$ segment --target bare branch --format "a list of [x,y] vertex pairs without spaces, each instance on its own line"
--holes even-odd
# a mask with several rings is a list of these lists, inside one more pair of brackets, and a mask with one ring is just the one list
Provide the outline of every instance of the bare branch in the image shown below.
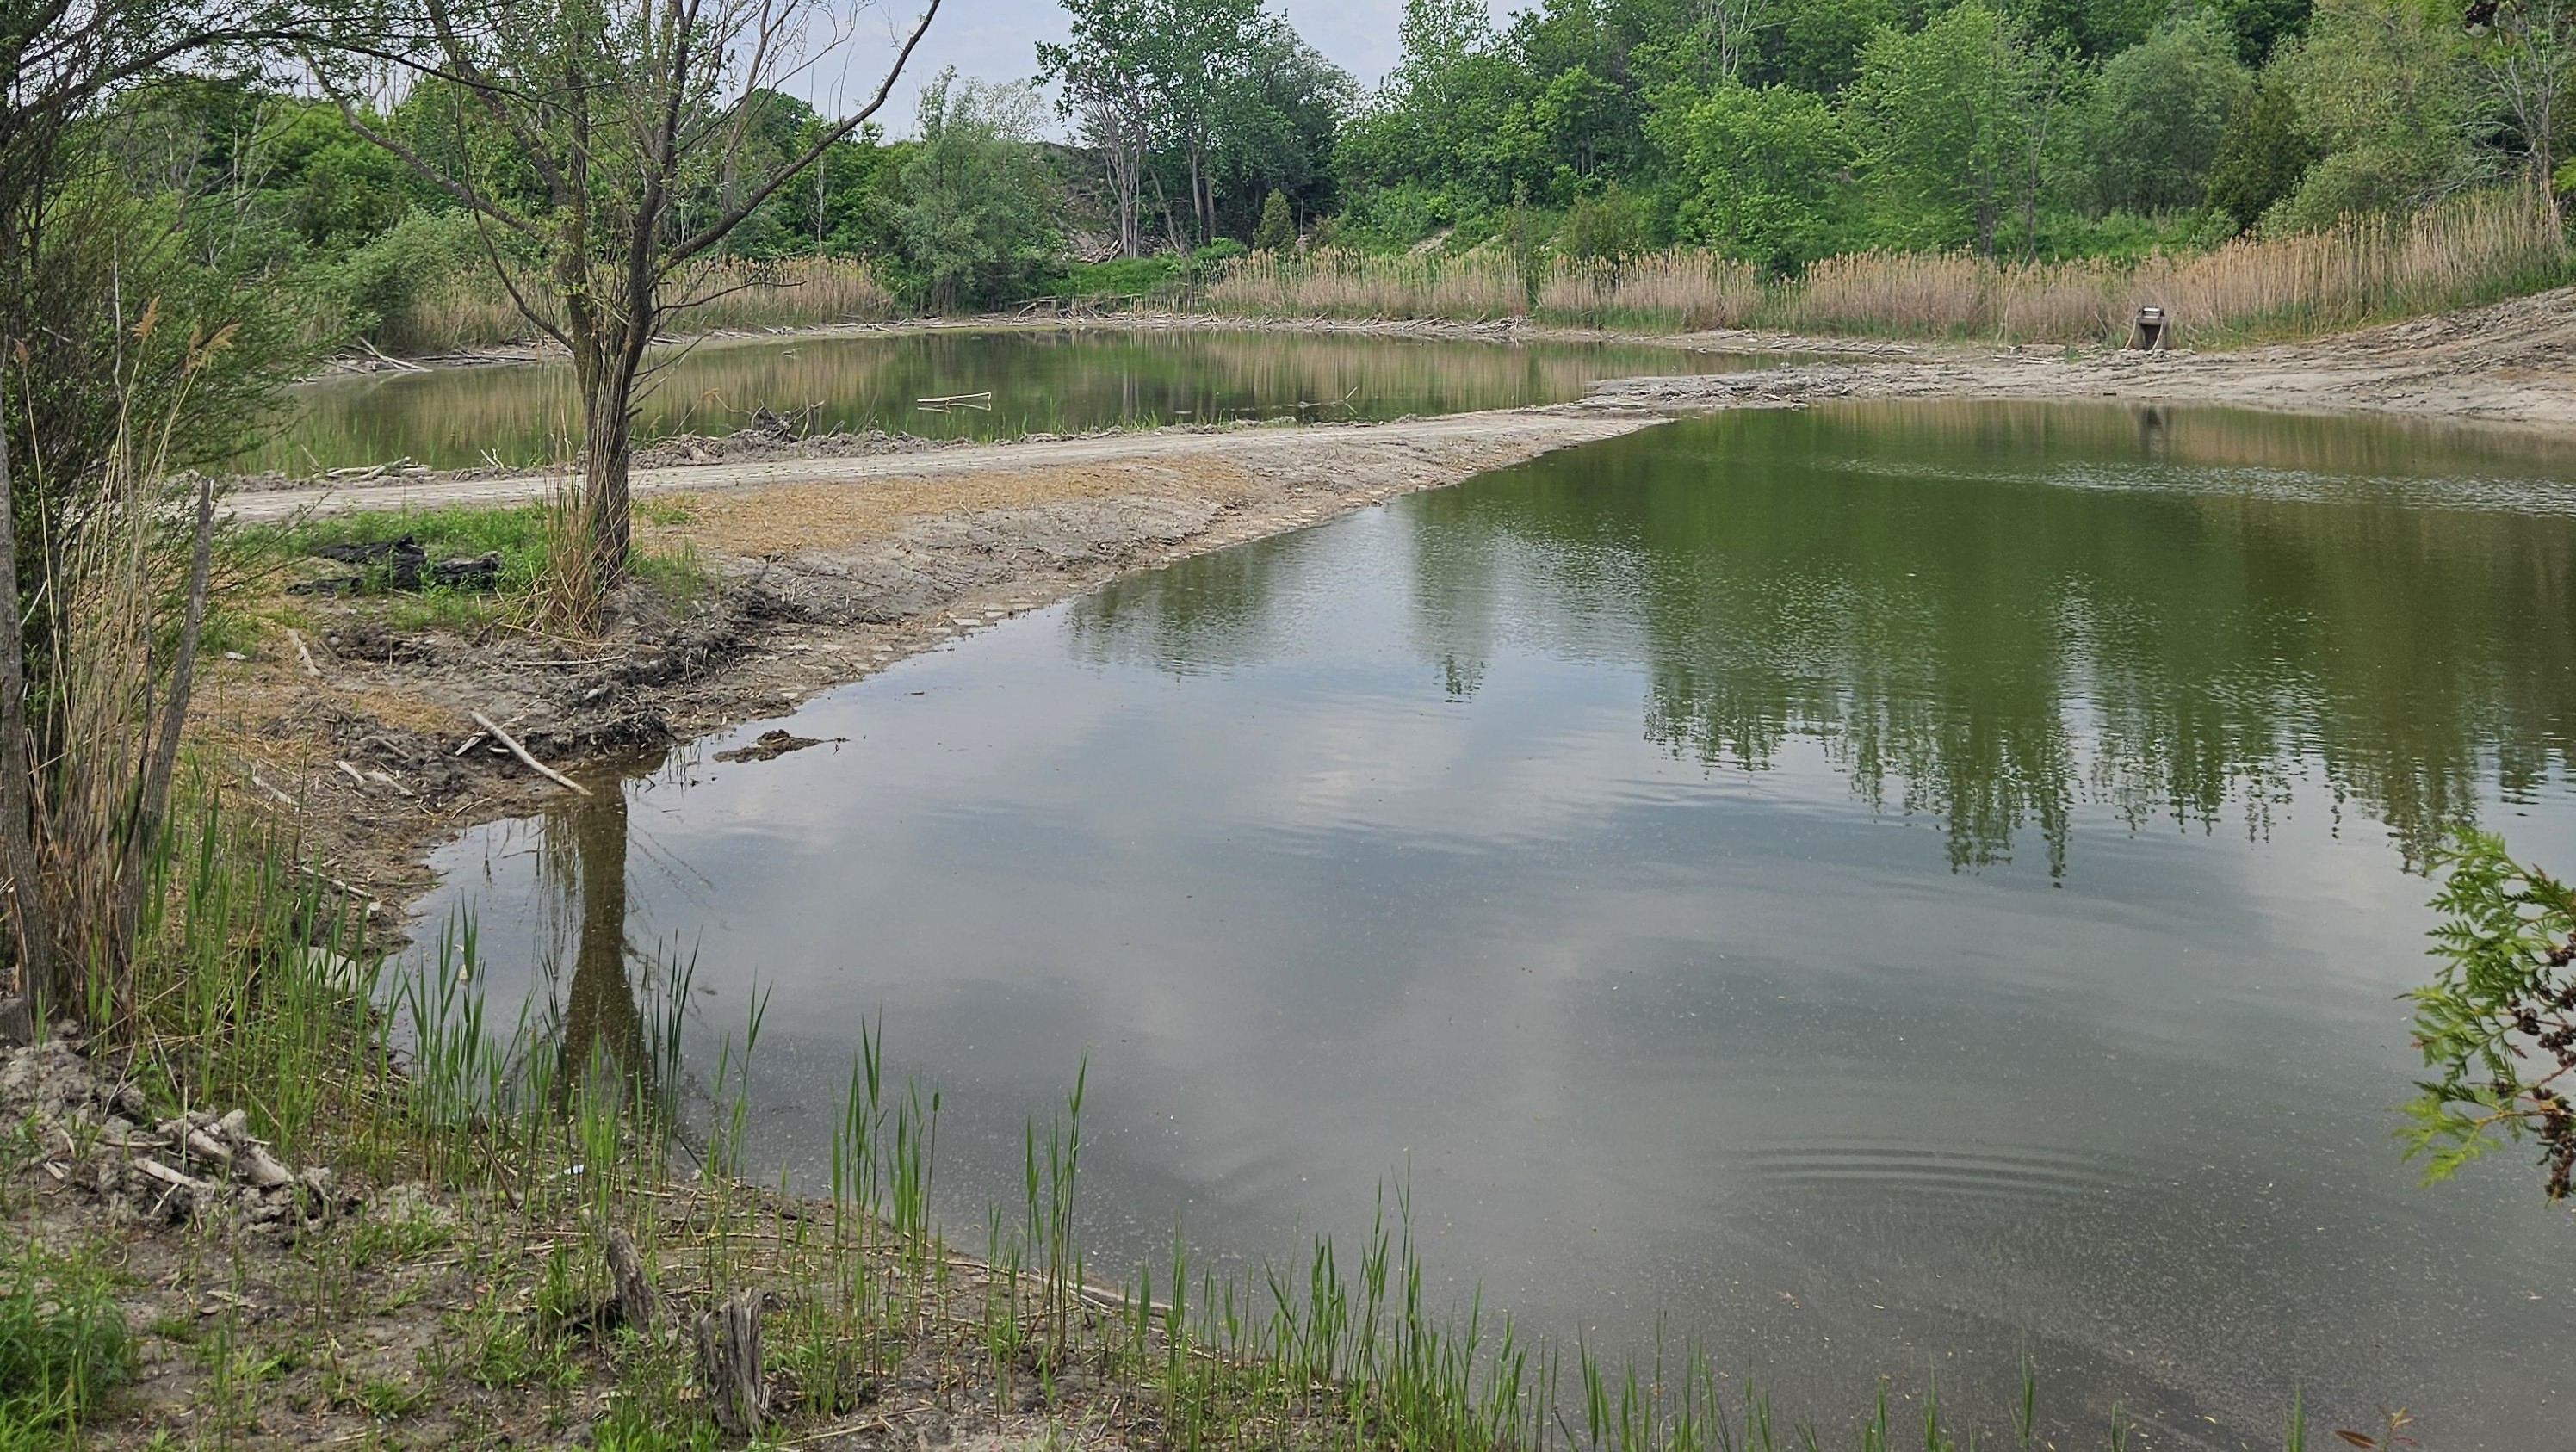
[[721,212],[715,221],[668,252],[665,271],[716,245],[756,208],[838,142],[845,140],[884,106],[905,67],[938,12],[942,0],[931,0],[875,93],[863,110],[820,134],[800,156],[775,170],[750,196]]

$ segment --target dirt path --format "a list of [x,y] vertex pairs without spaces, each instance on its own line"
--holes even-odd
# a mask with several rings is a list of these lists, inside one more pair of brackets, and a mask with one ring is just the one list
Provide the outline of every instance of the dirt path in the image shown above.
[[[1115,466],[1149,460],[1180,467],[1235,466],[1343,481],[1363,491],[1369,475],[1399,482],[1425,466],[1443,474],[1453,458],[1514,457],[1624,433],[1652,420],[1634,410],[1568,406],[1494,411],[1363,425],[1188,427],[897,451],[861,456],[798,456],[790,445],[778,457],[636,469],[630,485],[638,496],[793,485],[856,486],[889,479],[947,479],[1031,470]],[[398,477],[356,485],[312,485],[244,491],[227,496],[225,506],[234,517],[249,523],[312,514],[424,506],[520,503],[546,497],[558,476],[534,472],[475,472]]]

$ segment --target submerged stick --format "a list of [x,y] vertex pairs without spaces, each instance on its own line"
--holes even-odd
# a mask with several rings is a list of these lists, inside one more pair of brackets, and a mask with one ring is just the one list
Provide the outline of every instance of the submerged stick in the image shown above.
[[587,788],[540,762],[502,728],[482,713],[474,712],[471,719],[526,766],[543,776],[572,791],[585,796],[592,794]]

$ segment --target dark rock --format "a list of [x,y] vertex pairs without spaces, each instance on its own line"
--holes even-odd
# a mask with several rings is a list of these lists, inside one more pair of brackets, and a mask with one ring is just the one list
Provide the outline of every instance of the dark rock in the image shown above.
[[823,744],[822,739],[799,737],[781,728],[763,732],[751,745],[715,753],[715,760],[722,762],[741,762],[768,761],[792,752]]
[[310,552],[317,557],[362,567],[361,574],[324,579],[290,586],[290,594],[355,595],[378,589],[411,592],[433,587],[482,592],[498,589],[502,559],[498,551],[431,562],[417,540],[409,534],[392,541],[338,543],[320,546]]

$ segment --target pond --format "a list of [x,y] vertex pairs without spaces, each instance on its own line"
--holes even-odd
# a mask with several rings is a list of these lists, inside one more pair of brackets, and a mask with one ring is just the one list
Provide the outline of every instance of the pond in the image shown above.
[[2043,1421],[2097,1446],[2114,1400],[2149,1428],[2132,1446],[2275,1447],[2294,1394],[2320,1428],[2403,1404],[2439,1448],[2563,1448],[2576,1361],[2576,1230],[2517,1155],[2425,1189],[2391,1133],[2416,1064],[2398,994],[2427,975],[2424,849],[2453,821],[2481,821],[2541,864],[2576,865],[2576,481],[2553,446],[2389,423],[2087,405],[1869,404],[1685,420],[1162,569],[974,635],[813,702],[794,727],[847,744],[729,766],[703,741],[585,811],[479,829],[443,851],[427,922],[472,903],[497,994],[528,994],[580,1036],[632,1017],[638,954],[658,942],[697,954],[689,1050],[705,1059],[770,994],[750,1114],[764,1164],[818,1178],[862,1024],[880,1014],[896,1065],[942,1087],[941,1206],[970,1240],[991,1200],[1017,1205],[1024,1121],[1048,1117],[1088,1057],[1084,1230],[1104,1278],[1168,1253],[1176,1221],[1203,1257],[1245,1267],[1365,1230],[1380,1190],[1405,1183],[1430,1265],[1534,1327],[1621,1349],[1698,1337],[1791,1415],[1847,1426],[1885,1377],[2001,1426],[2023,1351],[2040,1366]]
[[[667,351],[639,406],[639,439],[745,428],[755,408],[793,416],[808,428],[989,439],[1120,426],[1222,421],[1293,414],[1302,404],[1322,419],[1371,420],[1573,400],[1593,381],[1616,376],[1726,371],[1780,361],[1636,344],[1544,343],[1508,346],[1482,342],[1296,333],[1047,329],[713,340]],[[299,387],[289,426],[241,465],[296,474],[407,458],[437,468],[538,464],[564,457],[577,413],[568,366],[522,362],[332,379]]]

